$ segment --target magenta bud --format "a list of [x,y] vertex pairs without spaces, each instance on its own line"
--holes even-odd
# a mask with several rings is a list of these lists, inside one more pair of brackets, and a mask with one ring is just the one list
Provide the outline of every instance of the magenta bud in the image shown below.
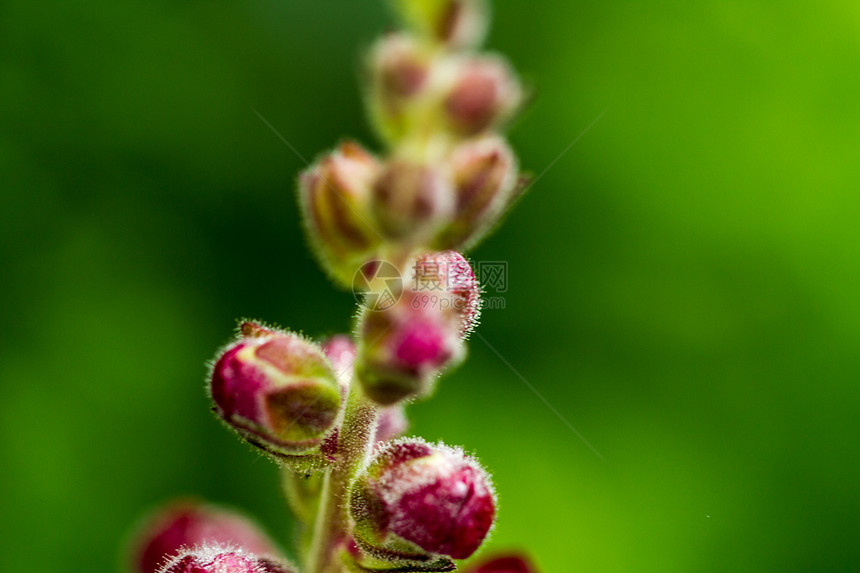
[[476,56],[463,59],[458,67],[452,88],[444,103],[446,114],[452,130],[464,136],[473,136],[489,129],[510,118],[520,105],[523,98],[522,89],[512,69],[504,59],[491,56]]
[[515,554],[510,555],[496,556],[479,564],[467,569],[467,573],[537,573],[537,568],[533,565],[529,559],[524,556]]
[[466,142],[455,149],[449,159],[456,192],[455,215],[450,223],[441,233],[437,240],[438,246],[443,249],[458,248],[468,248],[474,246],[483,236],[498,221],[512,201],[518,180],[518,167],[515,155],[503,138],[491,135]]
[[389,406],[400,401],[427,395],[431,390],[435,378],[445,369],[461,360],[465,353],[463,341],[476,321],[479,313],[480,290],[470,267],[459,253],[448,251],[440,253],[426,253],[413,260],[414,274],[410,285],[391,308],[383,311],[364,310],[359,322],[358,333],[360,344],[357,367],[358,377],[367,395],[380,405]]
[[447,45],[453,48],[474,47],[482,41],[488,24],[488,10],[485,0],[396,0],[396,6],[407,24],[430,39]]
[[493,525],[496,511],[496,500],[488,475],[476,461],[459,450],[442,445],[428,444],[416,438],[393,441],[378,451],[370,464],[352,486],[349,503],[350,512],[355,522],[354,535],[359,546],[374,557],[391,560],[409,560],[426,559],[432,555],[442,555],[457,559],[465,559],[474,553],[482,543]]
[[456,328],[452,328],[443,318],[424,312],[413,312],[410,304],[401,300],[402,309],[395,308],[384,312],[365,312],[359,327],[363,342],[357,371],[365,392],[376,403],[383,406],[391,406],[401,401],[427,395],[432,388],[434,378],[445,368],[462,359],[464,353],[463,346]]
[[192,502],[179,502],[167,506],[149,519],[135,536],[135,547],[133,551],[133,570],[138,573],[156,573],[165,561],[176,554],[182,548],[206,545],[227,545],[237,547],[249,552],[261,554],[277,554],[277,550],[265,534],[252,522],[243,516],[234,512],[211,506]]
[[[427,252],[416,257],[413,266],[413,274],[411,288],[413,295],[422,306],[435,307],[449,319],[459,325],[459,334],[461,338],[466,338],[477,323],[480,313],[480,286],[468,261],[458,252],[451,250],[436,252]],[[417,301],[413,300],[412,307],[416,306]]]
[[395,159],[386,166],[373,188],[372,210],[381,230],[388,238],[403,243],[420,243],[436,233],[443,222],[450,218],[454,208],[454,190],[447,172],[430,166],[403,160]]
[[308,453],[317,448],[334,428],[342,403],[342,391],[330,362],[318,346],[294,333],[266,329],[254,323],[245,323],[242,328],[243,337],[220,354],[212,370],[210,390],[216,414],[245,439],[274,457],[285,460],[294,455]]
[[327,271],[335,281],[344,286],[350,285],[355,272],[366,260],[371,259],[381,239],[375,227],[370,210],[371,189],[382,168],[375,157],[353,142],[345,142],[332,152],[324,156],[300,175],[298,187],[300,204],[303,212],[310,241]]
[[207,545],[181,551],[166,563],[157,573],[295,573],[296,569],[281,560],[265,556],[261,557],[241,549],[218,545]]

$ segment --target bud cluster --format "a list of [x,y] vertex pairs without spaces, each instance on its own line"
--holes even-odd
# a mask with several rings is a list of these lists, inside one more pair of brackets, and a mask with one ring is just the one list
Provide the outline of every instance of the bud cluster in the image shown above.
[[[473,246],[502,216],[519,194],[517,158],[499,131],[523,103],[523,89],[505,59],[476,51],[487,29],[487,4],[482,0],[390,0],[406,28],[383,38],[369,50],[366,79],[367,108],[388,152],[377,155],[348,140],[318,160],[298,177],[299,199],[309,240],[328,274],[341,286],[352,286],[360,302],[352,336],[338,335],[318,343],[297,333],[243,321],[237,337],[219,352],[212,364],[207,386],[215,415],[244,440],[281,465],[284,493],[299,523],[303,573],[342,573],[346,571],[448,572],[477,551],[495,524],[496,500],[490,477],[476,460],[459,449],[400,436],[408,429],[404,406],[431,393],[439,376],[465,359],[465,342],[478,321],[481,290],[470,264],[460,252]],[[189,503],[170,506],[137,535],[133,573],[297,573],[259,529],[239,515],[207,506]],[[534,568],[518,556],[507,556],[470,567],[471,573],[534,573]]]
[[502,57],[475,52],[486,25],[486,5],[476,0],[405,0],[394,2],[409,29],[384,36],[372,49],[367,62],[366,101],[375,128],[390,150],[386,157],[378,157],[353,142],[346,142],[319,159],[299,177],[299,196],[310,240],[326,270],[340,285],[349,286],[357,269],[366,262],[413,249],[465,250],[474,246],[499,219],[517,196],[519,176],[516,157],[499,131],[521,106],[524,93],[513,70]]

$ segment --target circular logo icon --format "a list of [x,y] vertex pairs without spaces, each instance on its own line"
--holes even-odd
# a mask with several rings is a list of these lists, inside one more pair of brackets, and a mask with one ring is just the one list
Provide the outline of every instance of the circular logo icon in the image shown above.
[[372,311],[384,311],[390,309],[401,297],[403,289],[403,279],[396,266],[386,261],[380,260],[373,260],[365,263],[356,271],[352,284],[352,291],[357,302]]

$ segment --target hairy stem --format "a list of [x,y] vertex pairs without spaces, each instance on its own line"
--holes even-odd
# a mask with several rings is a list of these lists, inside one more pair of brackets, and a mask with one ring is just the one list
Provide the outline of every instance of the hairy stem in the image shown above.
[[338,557],[340,549],[344,548],[349,536],[349,521],[346,504],[350,484],[366,461],[372,448],[377,423],[378,407],[365,396],[360,384],[356,379],[351,386],[345,410],[343,423],[339,431],[337,461],[325,474],[324,483],[310,550],[306,562],[306,570],[310,573],[339,573],[343,570]]

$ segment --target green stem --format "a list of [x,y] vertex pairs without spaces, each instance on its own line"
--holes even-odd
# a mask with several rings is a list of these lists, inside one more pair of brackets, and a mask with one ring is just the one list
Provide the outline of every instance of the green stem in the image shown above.
[[342,568],[338,556],[340,549],[345,547],[350,531],[350,527],[346,504],[350,484],[365,463],[372,449],[378,414],[378,407],[366,397],[358,380],[354,380],[350,388],[342,425],[339,431],[337,459],[333,467],[326,471],[317,519],[314,528],[312,541],[306,562],[306,573],[342,573]]

